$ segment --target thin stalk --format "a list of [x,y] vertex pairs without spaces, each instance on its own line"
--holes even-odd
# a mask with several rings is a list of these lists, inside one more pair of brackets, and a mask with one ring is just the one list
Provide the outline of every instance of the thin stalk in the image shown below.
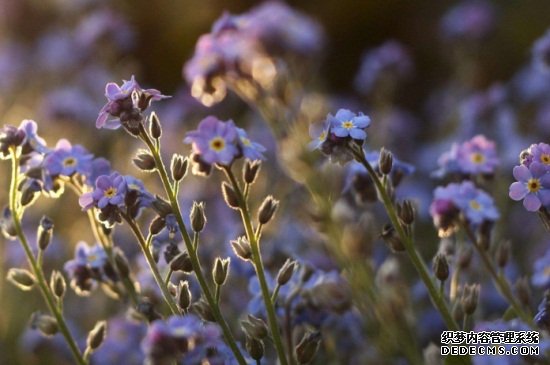
[[194,272],[201,288],[203,294],[211,309],[216,321],[221,328],[225,340],[235,356],[240,365],[246,365],[246,362],[226,321],[222,314],[218,304],[217,304],[204,275],[202,269],[197,253],[183,219],[175,191],[172,187],[168,174],[159,150],[153,143],[144,128],[142,127],[140,137],[149,149],[155,161],[158,173],[165,191],[167,195],[187,250],[189,254]]
[[386,190],[375,171],[366,158],[362,149],[358,150],[352,147],[351,150],[356,160],[362,164],[367,170],[371,178],[374,182],[381,198],[383,204],[391,222],[403,243],[410,259],[424,284],[428,290],[431,299],[434,306],[440,313],[448,329],[453,330],[458,330],[459,326],[453,318],[449,309],[444,299],[440,294],[434,283],[424,262],[415,248],[411,236],[407,235],[397,216],[395,208]]
[[479,244],[473,232],[468,226],[464,224],[463,228],[482,260],[485,267],[490,274],[501,295],[507,300],[517,314],[523,321],[531,326],[534,326],[532,318],[522,307],[521,305],[514,296],[508,282],[503,276],[499,275],[494,267],[490,258],[487,253]]
[[286,365],[288,364],[283,344],[280,333],[276,314],[267,283],[260,251],[259,242],[257,239],[261,233],[261,229],[256,233],[253,227],[247,202],[244,198],[242,191],[234,175],[229,167],[224,167],[224,170],[233,188],[237,194],[239,202],[241,216],[247,237],[250,243],[252,251],[252,258],[260,286],[267,313],[269,326],[271,330],[273,340],[281,365]]
[[170,311],[173,315],[179,315],[180,313],[174,298],[170,292],[161,275],[154,259],[147,247],[146,239],[143,236],[142,232],[133,219],[124,214],[123,213],[123,218],[125,219],[134,235],[138,241],[140,247],[144,255],[155,280],[162,293],[164,298],[166,302],[169,307]]
[[71,334],[67,326],[62,313],[60,312],[53,295],[41,269],[40,268],[33,254],[22,228],[20,213],[17,208],[17,200],[18,170],[19,161],[16,150],[12,148],[11,152],[12,158],[12,174],[10,188],[10,208],[15,229],[18,237],[25,252],[29,264],[31,268],[32,272],[36,279],[41,292],[51,313],[56,319],[60,331],[64,337],[76,362],[80,365],[86,365],[87,361],[83,357],[74,338]]

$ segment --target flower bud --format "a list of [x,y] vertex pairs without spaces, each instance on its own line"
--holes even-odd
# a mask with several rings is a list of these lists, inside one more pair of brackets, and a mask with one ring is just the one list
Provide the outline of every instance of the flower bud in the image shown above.
[[507,240],[502,242],[498,245],[496,252],[496,261],[499,267],[502,268],[506,267],[507,264],[509,260],[510,254],[510,241]]
[[247,335],[245,344],[247,352],[248,352],[252,359],[258,361],[262,359],[264,355],[264,346],[263,341],[248,336]]
[[262,204],[259,209],[258,214],[258,220],[260,224],[264,225],[268,223],[272,218],[279,205],[279,201],[274,199],[271,195],[265,198]]
[[31,317],[30,323],[30,327],[41,332],[44,336],[49,337],[55,335],[58,331],[58,326],[57,322],[55,318],[49,315],[38,313],[40,312],[35,312]]
[[379,158],[379,167],[380,171],[382,174],[387,175],[391,172],[393,164],[393,158],[392,153],[384,148],[383,147],[380,151]]
[[99,321],[89,333],[87,339],[87,348],[93,351],[100,347],[104,340],[106,332],[106,321]]
[[64,278],[62,274],[58,271],[54,270],[51,275],[50,280],[50,287],[52,291],[57,298],[61,298],[64,296],[66,289],[66,283]]
[[297,359],[299,364],[306,364],[312,361],[317,352],[318,351],[321,339],[321,333],[317,331],[315,332],[307,332],[295,348],[296,359]]
[[186,273],[190,273],[193,272],[193,268],[192,261],[187,251],[186,251],[179,253],[175,258],[170,261],[170,269],[175,272],[177,271],[181,271]]
[[24,206],[30,205],[38,196],[38,194],[41,190],[41,187],[37,180],[33,179],[25,179],[21,185],[18,187],[21,192],[21,205]]
[[404,200],[401,205],[397,205],[398,209],[398,215],[400,220],[403,224],[408,225],[412,224],[414,222],[415,214],[413,203],[409,200]]
[[32,273],[27,270],[18,268],[10,268],[7,274],[7,280],[9,281],[20,289],[24,291],[28,291],[33,288],[35,283],[35,279]]
[[235,209],[239,209],[239,200],[236,193],[233,189],[227,182],[223,182],[222,185],[222,191],[224,199],[227,205],[231,208]]
[[187,281],[180,281],[180,283],[178,289],[178,304],[181,309],[186,310],[188,309],[191,303],[192,299],[192,293],[190,292],[189,285]]
[[246,184],[253,184],[255,181],[258,175],[261,165],[261,161],[259,160],[251,161],[247,160],[244,165],[243,168],[243,179]]
[[381,233],[380,236],[385,242],[392,251],[396,253],[405,251],[405,247],[395,231],[392,225],[388,223],[389,224],[385,224]]
[[157,216],[152,220],[150,225],[149,227],[149,231],[151,235],[155,235],[159,233],[164,228],[166,224],[165,219],[159,216]]
[[477,307],[479,298],[480,284],[474,284],[472,285],[465,285],[463,291],[462,297],[461,298],[461,302],[463,310],[466,315],[470,315],[474,313]]
[[236,240],[232,240],[231,243],[233,250],[238,257],[246,261],[249,260],[252,256],[252,250],[247,238],[245,237],[240,237]]
[[449,276],[449,267],[448,262],[445,255],[441,253],[438,253],[434,258],[432,267],[434,272],[435,276],[438,280],[443,282],[447,280]]
[[514,285],[514,290],[521,304],[522,304],[527,307],[529,307],[531,303],[531,291],[527,277],[522,277],[518,279],[517,280]]
[[173,211],[171,205],[166,201],[162,198],[158,196],[155,197],[157,198],[153,201],[152,206],[154,210],[158,213],[160,217],[164,218],[165,216],[169,214],[173,214]]
[[210,322],[216,322],[215,318],[209,305],[201,298],[201,299],[195,302],[191,305],[192,310],[199,316],[202,320]]
[[268,333],[268,329],[267,325],[263,319],[254,316],[248,313],[247,319],[241,321],[241,326],[246,335],[253,338],[258,339],[263,339],[267,337]]
[[52,236],[53,227],[54,227],[53,221],[46,216],[43,216],[39,223],[37,235],[37,245],[39,249],[43,251],[47,248],[50,243]]
[[158,117],[155,112],[150,113],[149,122],[150,132],[151,136],[155,139],[159,139],[160,138],[162,134],[162,130],[160,122]]
[[183,157],[183,156],[178,154],[174,154],[172,157],[171,164],[171,168],[172,178],[176,181],[181,181],[185,176],[187,172],[188,166],[188,159]]
[[464,318],[464,312],[463,307],[460,301],[456,301],[452,309],[451,314],[454,320],[458,323],[462,323]]
[[0,228],[4,237],[7,239],[13,240],[17,238],[17,234],[10,209],[7,206],[2,209],[0,220]]
[[277,277],[277,281],[278,285],[282,286],[286,284],[291,279],[295,269],[296,265],[296,261],[289,259],[287,259],[279,271]]
[[201,232],[203,229],[205,225],[207,220],[206,219],[204,208],[204,202],[199,202],[201,203],[194,202],[190,213],[190,220],[193,231],[197,232]]
[[114,260],[116,268],[119,274],[122,278],[128,278],[130,273],[130,266],[127,258],[123,251],[117,247],[114,250]]
[[145,171],[154,171],[156,168],[156,163],[154,158],[150,153],[143,150],[139,150],[135,158],[134,157],[133,162],[140,170]]
[[215,284],[218,286],[222,286],[225,282],[228,276],[229,270],[230,258],[222,259],[218,257],[215,261],[214,266],[212,273],[214,280]]

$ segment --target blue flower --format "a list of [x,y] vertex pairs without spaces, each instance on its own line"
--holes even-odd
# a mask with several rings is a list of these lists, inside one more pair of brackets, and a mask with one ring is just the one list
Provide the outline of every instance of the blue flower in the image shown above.
[[51,176],[56,176],[60,175],[69,177],[76,173],[86,176],[90,174],[92,170],[92,165],[93,155],[89,153],[86,149],[79,145],[72,146],[70,142],[65,139],[61,139],[57,144],[55,148],[51,153],[47,154],[44,160],[44,167]]
[[103,248],[100,245],[90,246],[81,240],[76,246],[75,251],[75,258],[65,263],[64,268],[70,279],[72,288],[80,295],[86,295],[97,286],[97,282],[107,279],[104,269],[108,264],[107,255]]
[[331,124],[329,119],[327,118],[321,125],[317,123],[310,125],[309,131],[310,137],[314,139],[309,143],[309,148],[313,150],[317,149],[321,149],[322,146],[329,136]]
[[513,174],[517,181],[511,184],[509,191],[509,195],[511,199],[518,201],[523,199],[523,206],[529,211],[538,211],[543,206],[548,206],[550,203],[550,174],[548,174],[548,166],[535,161],[531,163],[528,168],[526,165],[521,165],[514,167]]
[[493,199],[490,195],[478,188],[471,181],[465,181],[459,185],[457,195],[453,197],[453,201],[462,212],[467,220],[474,226],[480,225],[483,221],[496,221],[499,217],[499,213],[496,207]]
[[236,128],[238,135],[238,144],[241,150],[244,157],[252,161],[257,160],[266,160],[263,154],[266,150],[266,148],[260,144],[256,142],[251,141],[248,136],[245,130],[241,128]]
[[350,137],[357,140],[364,140],[367,136],[367,135],[364,129],[370,125],[370,118],[362,113],[356,114],[346,109],[339,109],[335,116],[330,115],[326,118],[330,121],[331,129],[331,133],[340,138]]
[[92,355],[92,364],[115,365],[119,364],[130,365],[142,365],[144,361],[144,355],[140,348],[140,342],[145,335],[147,326],[143,323],[138,323],[127,320],[123,318],[116,318],[109,321],[107,327],[107,334],[103,343]]
[[212,116],[209,116],[200,122],[197,130],[188,132],[184,142],[192,145],[193,153],[200,156],[201,160],[208,164],[212,164],[217,163],[225,165],[229,165],[237,156],[239,152],[237,145],[238,132],[232,120],[224,122]]
[[122,206],[124,203],[125,196],[128,189],[127,183],[124,177],[116,172],[111,173],[113,174],[99,176],[96,181],[96,187],[92,192],[84,193],[79,199],[79,203],[83,210],[87,210],[95,206],[101,210],[109,205],[116,206]]

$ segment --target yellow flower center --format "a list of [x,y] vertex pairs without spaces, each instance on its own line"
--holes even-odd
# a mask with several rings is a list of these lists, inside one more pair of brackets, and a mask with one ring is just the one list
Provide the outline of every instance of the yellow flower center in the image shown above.
[[469,203],[470,207],[475,210],[479,210],[481,209],[481,205],[475,200],[471,200]]
[[245,146],[249,146],[251,145],[251,141],[247,138],[245,137],[241,137],[241,141]]
[[115,196],[117,192],[117,189],[113,187],[108,188],[110,189],[105,190],[104,195],[106,197],[111,198]]
[[318,138],[320,142],[321,140],[321,142],[325,140],[327,136],[327,132],[323,130],[319,137]]
[[91,254],[87,256],[87,261],[90,262],[94,262],[97,258],[97,256],[93,254]]
[[77,162],[78,161],[74,158],[72,157],[68,157],[63,160],[63,166],[66,167],[72,167],[76,166]]
[[541,154],[540,159],[541,162],[546,165],[550,165],[550,154]]
[[222,151],[225,147],[225,142],[223,138],[218,136],[210,140],[209,145],[211,149],[217,152],[218,152]]
[[532,178],[528,180],[527,185],[529,192],[534,193],[541,189],[541,184],[539,180],[540,179],[533,178]]
[[485,156],[482,154],[478,152],[474,152],[476,153],[472,153],[470,157],[472,162],[476,164],[480,164],[484,162],[485,160]]
[[354,123],[351,121],[345,121],[341,123],[341,126],[344,128],[349,130],[350,129],[354,128]]

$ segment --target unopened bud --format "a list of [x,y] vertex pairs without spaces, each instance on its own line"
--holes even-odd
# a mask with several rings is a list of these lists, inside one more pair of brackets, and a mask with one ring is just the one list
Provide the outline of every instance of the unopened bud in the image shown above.
[[206,223],[206,219],[204,207],[204,202],[199,202],[201,203],[194,202],[190,214],[190,220],[193,231],[198,232],[202,231]]
[[461,302],[463,310],[466,315],[470,315],[474,313],[477,307],[479,298],[480,286],[479,284],[475,284],[471,285],[465,285],[463,291],[462,297],[461,298]]
[[37,237],[37,245],[39,249],[43,251],[47,248],[51,241],[53,229],[54,226],[53,221],[46,216],[43,216],[40,221],[38,228]]
[[154,218],[149,227],[149,231],[151,235],[155,235],[159,233],[164,228],[166,224],[165,219],[159,216],[158,216]]
[[188,309],[191,303],[192,297],[192,295],[189,288],[189,285],[187,281],[180,281],[180,283],[178,289],[178,304],[181,309],[186,310]]
[[150,115],[149,120],[150,132],[151,136],[155,139],[159,139],[160,138],[162,134],[162,130],[160,122],[158,117],[154,111]]
[[401,203],[403,204],[398,205],[398,212],[399,218],[403,224],[408,225],[412,224],[414,222],[415,214],[413,203],[409,200],[405,200]]
[[295,269],[296,265],[296,261],[290,260],[292,259],[287,259],[279,271],[277,277],[277,281],[278,285],[282,286],[286,284],[291,279]]
[[38,195],[41,190],[41,187],[37,180],[33,179],[26,179],[19,188],[21,192],[21,205],[26,206],[32,203]]
[[231,208],[235,209],[239,209],[239,200],[236,193],[233,189],[227,182],[223,182],[222,185],[222,191],[224,199],[227,205]]
[[321,335],[319,331],[315,332],[307,332],[295,348],[296,358],[299,364],[306,364],[312,361],[318,351],[321,339]]
[[35,279],[33,275],[28,270],[16,268],[10,268],[7,274],[7,280],[9,281],[20,289],[24,291],[28,291],[33,288],[35,283]]
[[99,321],[89,333],[87,339],[87,346],[91,351],[95,350],[100,347],[104,340],[106,332],[106,321]]
[[181,181],[185,176],[187,172],[188,166],[188,159],[178,154],[174,154],[171,161],[171,168],[172,178],[176,181]]
[[517,280],[514,285],[514,290],[521,304],[522,304],[527,307],[530,306],[531,300],[531,291],[527,277],[522,277],[518,279]]
[[209,305],[201,298],[201,299],[193,303],[191,307],[194,312],[202,319],[205,321],[212,322],[216,322],[215,318]]
[[268,223],[272,218],[279,205],[279,201],[273,198],[273,196],[267,196],[264,200],[258,211],[258,220],[260,224],[264,225]]
[[135,158],[134,157],[133,162],[140,170],[145,171],[154,171],[156,168],[156,163],[154,158],[150,153],[143,150],[139,150]]
[[177,271],[181,271],[186,273],[190,273],[193,272],[193,268],[192,261],[187,251],[186,251],[179,253],[175,258],[170,261],[170,269],[175,272]]
[[510,241],[507,241],[507,240],[500,243],[496,251],[496,261],[499,267],[502,268],[506,267],[507,264],[509,260],[510,254]]
[[236,240],[231,241],[231,244],[234,251],[237,256],[242,259],[246,261],[250,259],[252,256],[252,250],[250,244],[247,239],[246,237],[240,237]]
[[432,266],[435,276],[438,280],[443,282],[447,280],[449,276],[449,267],[448,262],[445,255],[441,253],[438,253],[434,258],[433,262],[433,266]]
[[154,210],[158,213],[160,217],[164,218],[165,216],[169,214],[173,214],[173,211],[171,205],[166,201],[162,198],[158,196],[155,197],[157,198],[153,201],[152,206]]
[[30,324],[31,328],[40,331],[43,335],[48,337],[53,336],[58,332],[58,326],[57,322],[55,318],[49,315],[38,313],[40,312],[35,312],[31,317]]
[[261,161],[259,160],[251,161],[247,160],[244,165],[243,170],[243,179],[246,184],[253,184],[255,181],[258,175],[261,165]]
[[456,323],[462,323],[464,318],[464,312],[463,307],[461,303],[461,301],[456,301],[452,309],[451,314]]
[[387,175],[391,172],[393,164],[393,158],[392,153],[384,148],[383,147],[380,151],[379,160],[379,168],[381,173],[385,175]]
[[392,225],[388,223],[389,224],[385,224],[381,233],[380,236],[385,242],[392,251],[396,253],[405,251],[405,247],[395,231]]
[[62,274],[58,271],[54,270],[51,275],[50,280],[50,287],[52,291],[57,298],[61,298],[64,296],[66,289],[66,283],[64,278]]
[[119,274],[122,278],[128,278],[130,273],[130,266],[127,258],[123,251],[117,247],[117,248],[114,249],[114,260],[116,268]]
[[228,276],[229,270],[230,258],[222,259],[218,257],[215,261],[214,266],[212,273],[215,284],[219,286],[222,286],[225,282]]
[[266,322],[262,319],[254,316],[248,313],[246,320],[241,321],[241,325],[245,333],[249,336],[253,338],[259,339],[263,339],[267,337],[268,333],[268,328]]
[[248,352],[252,359],[258,361],[262,359],[264,355],[264,346],[263,341],[248,336],[247,335],[245,344],[247,352]]

